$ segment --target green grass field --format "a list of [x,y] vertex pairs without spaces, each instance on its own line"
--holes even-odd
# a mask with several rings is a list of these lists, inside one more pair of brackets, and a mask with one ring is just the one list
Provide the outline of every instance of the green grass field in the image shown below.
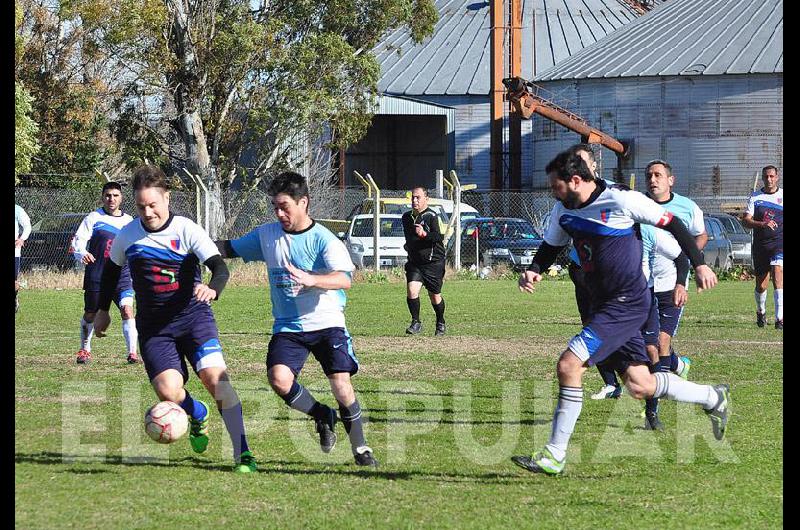
[[[783,524],[783,336],[781,331],[755,327],[751,282],[725,282],[709,293],[691,294],[675,347],[693,359],[691,381],[731,384],[733,413],[726,440],[714,441],[707,417],[693,407],[662,401],[663,434],[642,430],[641,404],[628,397],[597,402],[587,398],[602,385],[594,368],[586,374],[584,408],[572,439],[565,475],[556,478],[529,474],[511,463],[508,457],[537,450],[547,441],[557,388],[555,360],[580,325],[570,282],[545,281],[533,295],[522,295],[512,280],[446,282],[448,337],[433,338],[433,310],[423,302],[424,337],[408,338],[403,332],[408,320],[403,283],[354,285],[348,297],[347,320],[362,367],[354,382],[367,418],[366,435],[382,466],[373,471],[354,466],[344,428],[338,425],[339,443],[330,455],[321,454],[311,421],[289,409],[268,388],[264,360],[271,327],[267,288],[230,287],[214,306],[227,361],[243,404],[250,442],[261,466],[257,475],[232,474],[230,447],[219,413],[212,411],[211,446],[203,456],[192,453],[185,438],[168,447],[152,443],[143,432],[142,415],[156,400],[141,365],[126,365],[118,314],[114,315],[110,337],[93,341],[94,361],[88,367],[75,364],[82,299],[81,290],[24,290],[20,296],[22,307],[16,319],[15,380],[16,525],[20,528],[233,528],[368,527],[707,528],[775,528]],[[324,376],[312,356],[300,379],[323,403],[334,404]],[[208,399],[194,374],[187,386],[195,396]]]

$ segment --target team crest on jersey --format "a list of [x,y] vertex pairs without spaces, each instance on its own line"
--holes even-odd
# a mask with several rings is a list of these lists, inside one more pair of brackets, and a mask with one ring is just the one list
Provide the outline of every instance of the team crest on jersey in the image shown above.
[[600,212],[600,217],[602,222],[605,223],[608,221],[610,212],[612,210],[608,209],[602,209]]
[[180,239],[174,239],[169,241],[172,249],[178,251],[176,250],[180,250]]

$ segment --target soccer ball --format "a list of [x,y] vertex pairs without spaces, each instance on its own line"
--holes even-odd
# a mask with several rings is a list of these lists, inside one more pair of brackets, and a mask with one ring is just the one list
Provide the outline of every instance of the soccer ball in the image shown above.
[[188,431],[188,417],[184,410],[178,405],[171,401],[161,401],[149,409],[145,416],[145,431],[150,438],[159,443],[166,444],[172,443],[183,436]]

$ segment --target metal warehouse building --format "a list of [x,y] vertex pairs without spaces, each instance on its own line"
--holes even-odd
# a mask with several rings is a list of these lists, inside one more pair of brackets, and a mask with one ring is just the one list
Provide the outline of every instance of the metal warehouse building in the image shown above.
[[[380,108],[366,137],[348,149],[345,158],[345,172],[348,185],[353,170],[370,173],[381,187],[400,189],[429,178],[432,183],[435,169],[455,169],[463,183],[476,183],[481,190],[489,187],[490,150],[490,8],[488,2],[477,0],[437,0],[436,5],[440,18],[431,37],[415,46],[407,29],[398,30],[385,37],[373,50],[381,65]],[[522,76],[529,79],[568,58],[580,50],[634,21],[643,10],[626,0],[522,0]],[[531,187],[534,166],[532,142],[523,140],[522,165],[523,187]],[[533,123],[523,121],[523,137],[529,137]]]
[[[669,160],[677,176],[676,191],[690,195],[744,195],[752,189],[754,172],[767,163],[783,166],[782,114],[783,96],[782,0],[665,0],[644,15],[640,5],[630,0],[528,0],[523,2],[522,75],[554,93],[557,103],[586,118],[590,124],[622,140],[632,140],[632,155],[617,169],[617,158],[603,149],[603,175],[609,178],[616,169],[626,178],[635,172],[639,190],[646,162],[657,157]],[[406,30],[393,31],[373,50],[382,67],[380,108],[366,137],[346,153],[346,173],[348,180],[353,169],[371,173],[381,187],[401,189],[433,177],[434,169],[456,169],[462,182],[489,189],[490,135],[489,3],[466,0],[437,0],[440,17],[432,37],[415,46]],[[539,116],[522,123],[522,186],[527,189],[545,188],[544,167],[556,152],[579,140],[577,135]]]
[[[644,168],[648,161],[660,157],[671,163],[676,177],[676,192],[692,196],[747,195],[752,189],[755,173],[767,163],[783,167],[783,0],[669,0],[637,20],[536,77],[536,83],[574,102],[573,109],[594,125],[620,139],[633,139],[631,158],[624,162],[621,173],[626,177],[631,172],[637,174],[637,189],[643,190]],[[533,187],[545,186],[544,165],[555,153],[575,142],[575,134],[537,118],[532,137],[534,160]],[[604,176],[610,176],[618,160],[604,149]]]

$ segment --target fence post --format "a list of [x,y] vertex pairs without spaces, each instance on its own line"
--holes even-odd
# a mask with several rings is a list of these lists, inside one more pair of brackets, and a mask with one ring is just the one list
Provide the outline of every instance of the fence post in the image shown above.
[[376,273],[380,272],[380,194],[380,190],[369,173],[367,173],[366,178],[371,187],[374,191],[375,195],[373,213],[373,244],[374,268]]
[[444,198],[444,194],[443,183],[444,177],[443,170],[435,170],[435,175],[436,191],[437,197],[441,199]]
[[200,206],[201,189],[204,196],[205,209],[204,207],[205,213],[202,226],[203,226],[207,233],[209,233],[209,198],[208,190],[200,177],[193,174],[184,167],[183,170],[191,179],[195,183],[196,197],[197,223],[201,225]]

